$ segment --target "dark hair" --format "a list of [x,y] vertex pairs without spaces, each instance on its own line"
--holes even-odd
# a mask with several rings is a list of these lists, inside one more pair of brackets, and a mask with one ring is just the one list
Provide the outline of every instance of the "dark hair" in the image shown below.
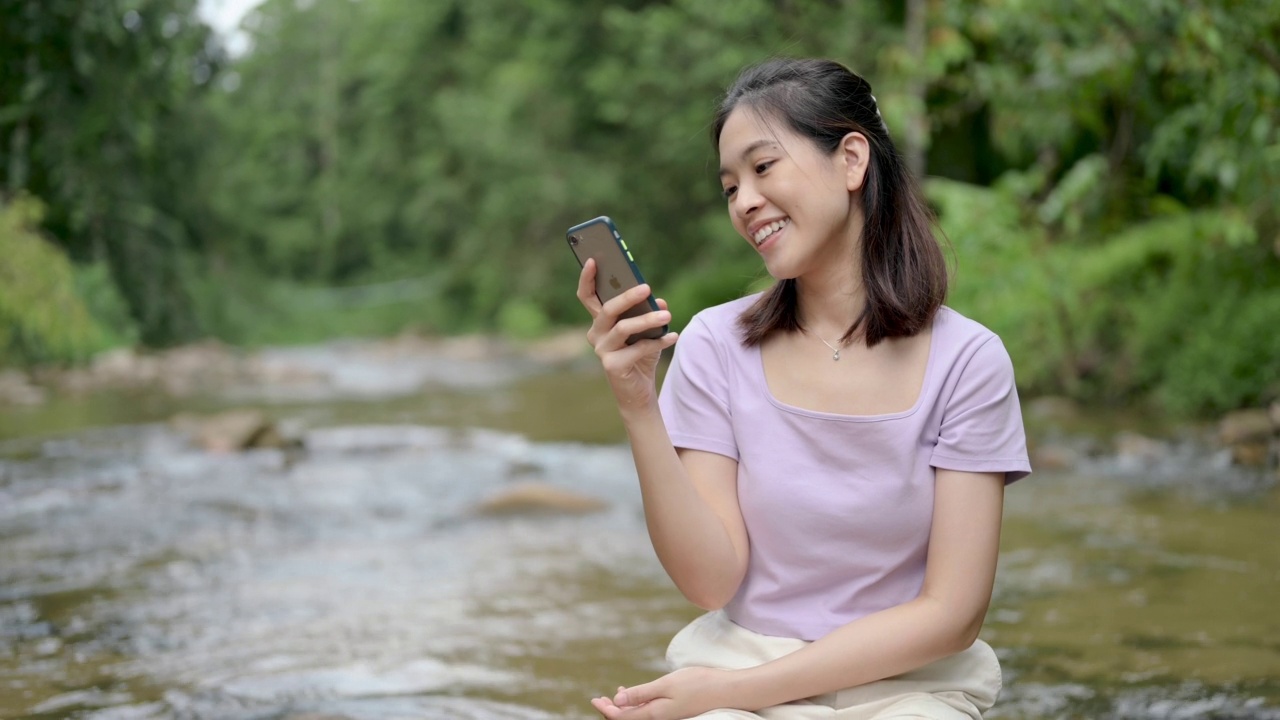
[[[888,134],[868,82],[837,62],[817,59],[773,59],[743,70],[720,103],[713,125],[713,144],[717,147],[726,120],[736,107],[749,107],[764,116],[779,119],[828,154],[835,152],[846,134],[857,131],[867,138],[871,157],[862,188],[863,227],[860,240],[860,265],[867,303],[842,339],[848,341],[860,330],[868,347],[886,338],[915,335],[927,325],[946,297],[948,279],[945,259],[932,230],[932,216],[915,181]],[[785,279],[777,283],[738,318],[745,345],[756,345],[776,330],[800,330],[795,279]]]

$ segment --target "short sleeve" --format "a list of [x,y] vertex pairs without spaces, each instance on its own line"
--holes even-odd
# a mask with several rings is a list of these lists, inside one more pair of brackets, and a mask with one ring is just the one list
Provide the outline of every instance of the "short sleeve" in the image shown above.
[[973,472],[1005,472],[1006,484],[1028,476],[1031,470],[1026,448],[1026,441],[1011,359],[999,337],[990,336],[968,360],[944,409],[938,439],[930,460],[931,465],[937,468]]
[[702,319],[695,316],[679,338],[659,395],[659,407],[670,437],[675,447],[713,452],[737,460],[739,456],[733,431],[729,398],[729,374],[723,355],[710,329]]

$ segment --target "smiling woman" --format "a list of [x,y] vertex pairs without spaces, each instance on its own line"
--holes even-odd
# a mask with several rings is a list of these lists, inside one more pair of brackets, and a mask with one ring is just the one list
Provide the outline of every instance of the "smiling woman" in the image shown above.
[[[601,305],[595,296],[593,267],[584,268],[577,294],[594,319],[588,336],[600,356],[631,441],[651,540],[665,570],[687,599],[709,612],[678,633],[668,649],[672,674],[592,701],[608,720],[702,718],[805,718],[977,718],[993,704],[1002,684],[996,655],[978,636],[992,593],[1005,485],[1030,473],[1012,365],[997,335],[944,305],[947,271],[926,207],[879,114],[869,83],[838,63],[820,60],[775,60],[744,70],[719,107],[713,130],[730,221],[777,281],[770,290],[700,311],[682,334],[625,345],[626,337],[668,322],[667,305],[640,317],[621,318],[621,312],[649,293],[646,285]],[[660,395],[653,379],[659,354],[680,340]]]
[[[829,254],[852,250],[859,260],[860,288],[867,302],[842,337],[846,343],[862,328],[869,347],[888,337],[913,335],[921,330],[946,295],[947,281],[945,262],[933,234],[929,214],[914,181],[890,138],[869,83],[835,64],[764,64],[743,74],[727,96],[713,124],[713,136],[724,162],[719,173],[737,230],[754,241],[769,264],[765,241],[775,246],[773,229],[789,223],[790,218],[770,218],[761,214],[762,197],[756,181],[776,195],[836,189],[819,195],[833,202],[834,223],[843,223],[834,242],[823,247]],[[769,271],[780,282],[763,298],[747,334],[751,342],[759,342],[774,329],[797,330],[801,328],[793,300],[798,270]],[[857,218],[849,212],[847,193],[858,193]],[[848,266],[847,255],[823,258],[839,269]],[[779,157],[790,161],[775,169]],[[851,288],[851,277],[840,284]],[[856,219],[860,228],[848,225]]]

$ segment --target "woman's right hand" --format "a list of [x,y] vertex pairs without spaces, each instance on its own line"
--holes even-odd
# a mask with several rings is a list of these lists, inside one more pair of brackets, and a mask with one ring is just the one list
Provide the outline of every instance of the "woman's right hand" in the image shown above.
[[618,320],[623,312],[646,299],[651,289],[645,284],[632,288],[602,305],[595,292],[596,266],[594,259],[588,259],[580,274],[577,297],[594,319],[587,337],[601,361],[621,410],[644,407],[656,401],[656,368],[662,350],[675,344],[678,333],[670,332],[658,339],[642,339],[629,346],[625,342],[631,335],[668,324],[671,317],[664,300],[657,299],[659,310],[635,317]]

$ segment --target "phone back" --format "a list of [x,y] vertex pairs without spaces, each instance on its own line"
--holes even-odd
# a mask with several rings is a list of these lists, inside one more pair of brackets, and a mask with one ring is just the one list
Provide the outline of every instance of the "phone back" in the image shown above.
[[[580,265],[584,266],[587,259],[596,259],[596,293],[602,304],[644,282],[643,278],[629,250],[609,217],[602,216],[569,229],[566,235],[568,242]],[[647,299],[623,312],[621,317],[626,319],[659,309],[651,293]],[[661,337],[666,331],[665,327],[643,332],[640,337],[654,338]],[[628,342],[633,342],[639,337],[633,337]]]
[[628,253],[620,238],[616,236],[611,225],[598,219],[569,230],[569,243],[580,264],[584,266],[587,259],[592,258],[596,259],[596,290],[602,304],[642,282],[635,275]]

